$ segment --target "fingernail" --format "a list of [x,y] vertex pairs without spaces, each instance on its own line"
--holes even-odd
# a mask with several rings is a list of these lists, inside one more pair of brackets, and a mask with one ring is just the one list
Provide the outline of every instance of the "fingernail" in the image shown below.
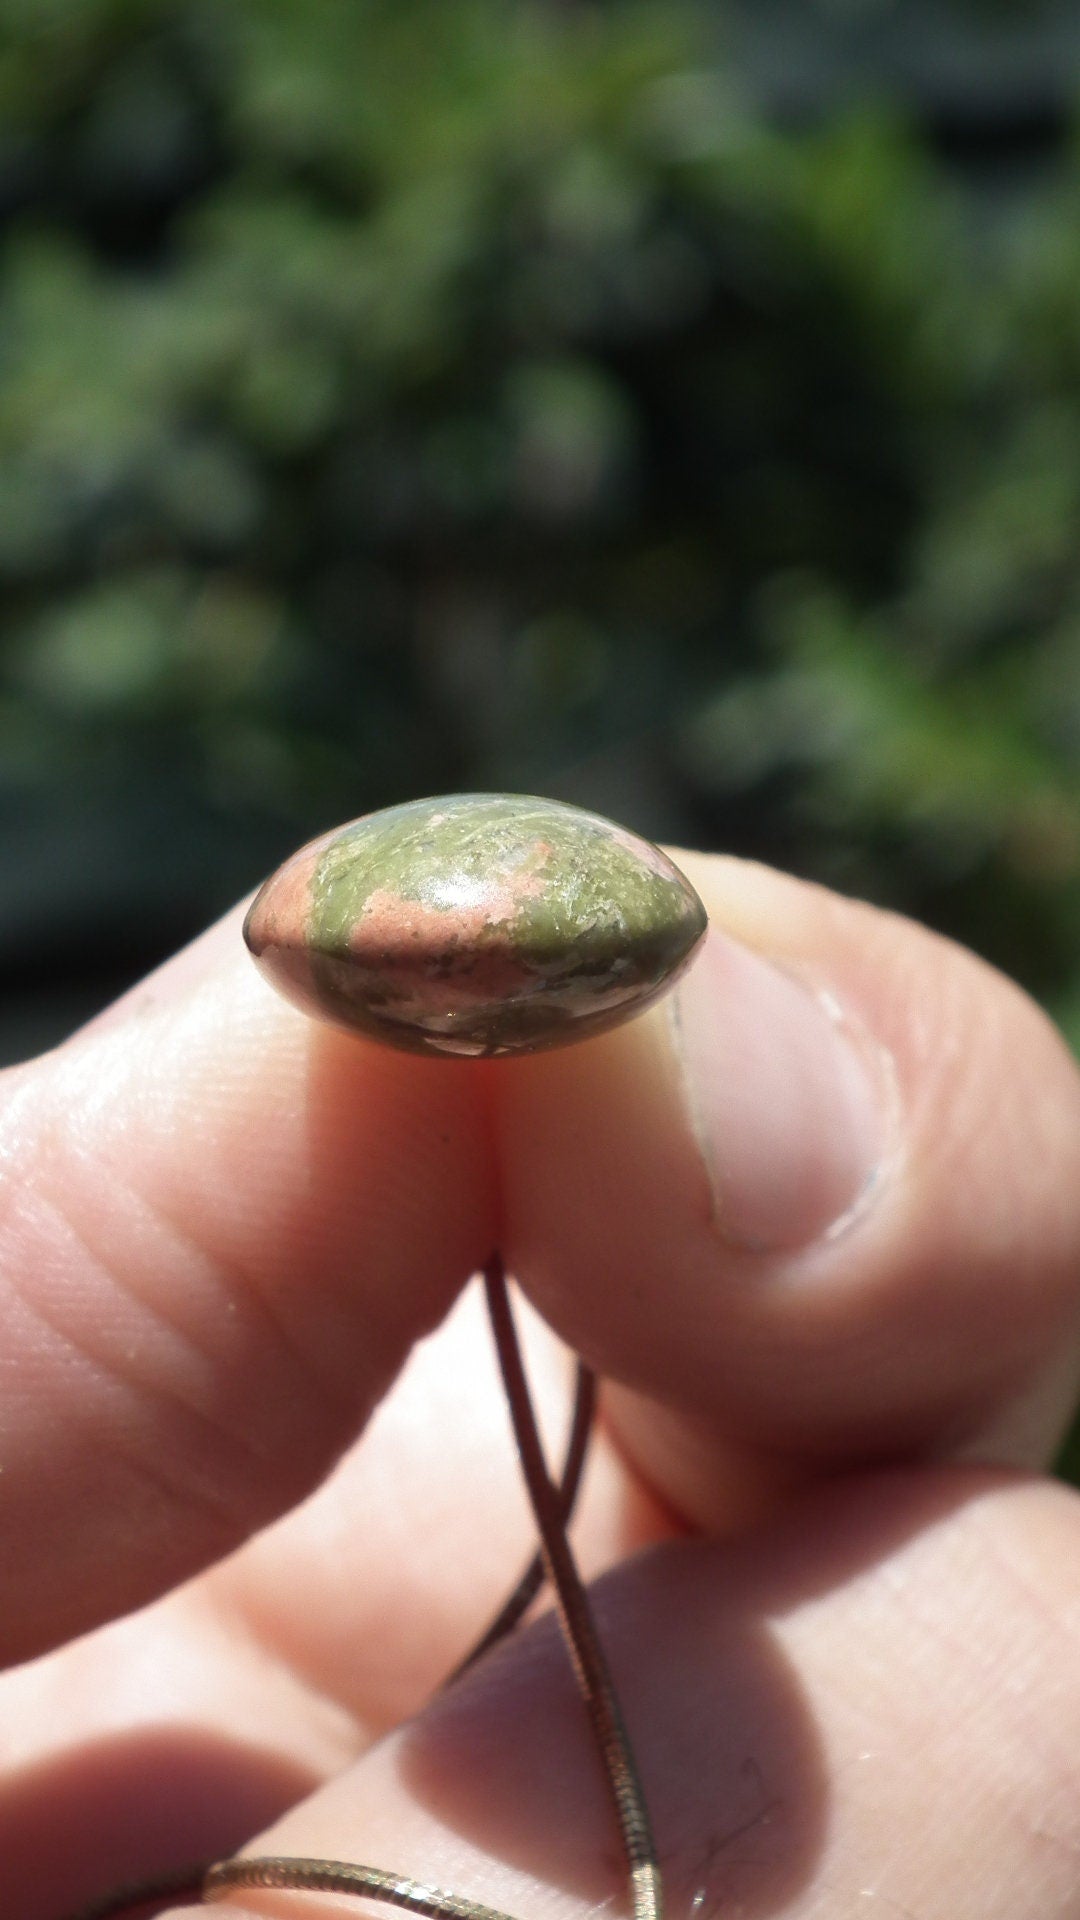
[[864,1205],[875,1184],[885,1148],[888,1083],[884,1060],[828,997],[712,928],[673,1000],[674,1021],[691,1118],[709,1176],[719,1229],[733,1243],[756,1251],[794,1249],[841,1230]]

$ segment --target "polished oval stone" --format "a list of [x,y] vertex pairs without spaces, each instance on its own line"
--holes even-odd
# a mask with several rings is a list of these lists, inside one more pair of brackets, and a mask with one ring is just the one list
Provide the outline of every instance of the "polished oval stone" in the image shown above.
[[264,883],[243,928],[248,945],[270,980],[305,1010],[410,1051],[493,1057],[555,1046],[600,1032],[641,1011],[677,977],[706,928],[706,911],[686,879],[661,850],[601,817],[555,801],[509,795],[457,795],[408,803],[361,818],[306,845]]

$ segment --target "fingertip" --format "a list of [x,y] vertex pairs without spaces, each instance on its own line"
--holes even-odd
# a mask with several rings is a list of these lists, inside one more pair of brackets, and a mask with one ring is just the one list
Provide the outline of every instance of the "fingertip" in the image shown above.
[[431,1330],[490,1247],[494,1206],[482,1093],[475,1073],[392,1053],[311,1022],[277,999],[243,953],[234,915],[58,1051],[19,1073],[0,1121],[5,1205],[0,1230],[6,1326],[4,1499],[0,1514],[3,1651],[16,1659],[144,1600],[218,1556],[314,1486],[362,1424],[418,1337]]

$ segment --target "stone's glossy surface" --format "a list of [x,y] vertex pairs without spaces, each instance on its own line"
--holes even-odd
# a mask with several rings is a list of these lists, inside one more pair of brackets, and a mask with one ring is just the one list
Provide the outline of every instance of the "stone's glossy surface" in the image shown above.
[[252,905],[243,930],[250,949],[273,982],[304,1009],[410,1051],[489,1057],[546,1048],[600,1032],[645,1008],[680,972],[706,928],[705,908],[681,873],[659,849],[596,815],[550,800],[504,795],[458,795],[395,806],[347,825],[302,848],[267,881]]

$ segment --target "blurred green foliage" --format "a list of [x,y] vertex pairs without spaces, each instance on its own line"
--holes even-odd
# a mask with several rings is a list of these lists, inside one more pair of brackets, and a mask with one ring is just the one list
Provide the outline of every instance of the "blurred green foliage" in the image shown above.
[[[530,0],[0,0],[0,581],[0,788],[15,818],[52,806],[58,917],[65,833],[73,834],[89,897],[106,866],[132,861],[130,840],[79,838],[79,819],[110,796],[118,819],[151,821],[145,873],[205,870],[205,911],[300,835],[376,804],[455,787],[537,789],[602,805],[638,826],[777,860],[942,924],[1018,974],[1080,1039],[1080,146],[1056,98],[1021,153],[969,152],[943,134],[940,91],[869,76],[776,109],[755,79],[738,9],[661,0],[609,5]],[[1035,46],[1061,10],[943,4],[929,11],[976,54]],[[894,7],[807,5],[820,64],[853,21],[896,27]],[[215,853],[220,822],[242,829],[247,855]]]

